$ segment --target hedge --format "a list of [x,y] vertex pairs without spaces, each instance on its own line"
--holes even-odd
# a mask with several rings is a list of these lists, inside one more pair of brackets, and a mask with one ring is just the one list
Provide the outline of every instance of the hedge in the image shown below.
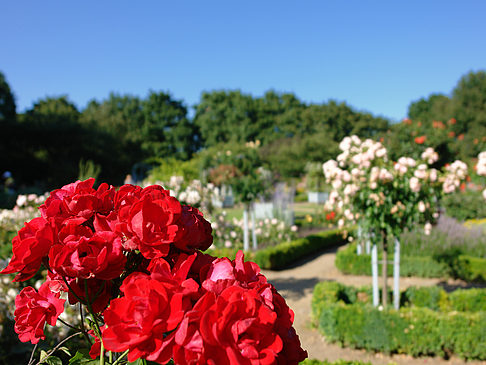
[[[319,251],[344,243],[347,236],[347,230],[337,229],[320,232],[289,242],[285,242],[253,252],[245,252],[245,259],[256,262],[262,269],[276,270],[285,268],[294,263],[298,260]],[[227,248],[221,249],[213,249],[205,252],[218,257],[228,257],[232,259],[236,256],[236,250]]]
[[[412,276],[434,278],[443,278],[450,277],[462,279],[471,282],[482,282],[486,281],[486,259],[462,255],[454,257],[410,256],[401,255],[400,260],[400,275],[405,277]],[[356,244],[351,244],[338,252],[336,256],[335,264],[338,269],[345,274],[362,275],[371,275],[371,256],[366,254],[356,255]],[[393,266],[390,262],[388,272],[389,276],[393,276]],[[388,259],[393,261],[393,254],[390,254]]]
[[[461,290],[448,294],[440,288],[430,288],[410,289],[402,294],[402,298],[407,304],[398,311],[391,309],[381,310],[370,305],[367,294],[367,289],[361,290],[336,283],[323,282],[316,285],[312,303],[312,311],[321,333],[329,340],[341,343],[342,345],[389,353],[404,353],[414,356],[426,355],[447,357],[453,354],[466,359],[486,360],[486,314],[484,301],[486,289]],[[457,309],[467,309],[462,311]]]

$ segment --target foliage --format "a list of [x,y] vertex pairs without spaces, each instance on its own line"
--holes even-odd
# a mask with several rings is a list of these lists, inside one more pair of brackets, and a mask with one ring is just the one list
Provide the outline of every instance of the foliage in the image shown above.
[[202,168],[206,173],[208,180],[217,186],[228,185],[232,187],[236,200],[243,203],[248,204],[254,201],[258,198],[264,199],[270,191],[273,186],[273,177],[270,171],[266,170],[262,167],[262,162],[258,153],[258,149],[260,141],[246,143],[245,145],[222,145],[216,148],[212,148],[205,151],[200,154]]
[[[314,288],[313,307],[313,315],[318,323],[319,330],[328,340],[335,341],[347,346],[389,353],[404,353],[414,356],[428,355],[448,357],[452,354],[468,359],[486,360],[486,333],[485,328],[486,312],[482,310],[474,312],[467,311],[463,312],[452,308],[444,312],[428,308],[427,304],[437,308],[449,301],[447,295],[439,289],[411,289],[403,294],[406,300],[418,299],[417,290],[422,293],[421,298],[426,298],[428,293],[430,299],[416,304],[409,302],[398,311],[372,307],[359,299],[366,297],[368,290],[362,291],[351,288],[335,283],[321,282]],[[465,294],[474,298],[477,293]],[[437,298],[438,306],[432,298]],[[346,295],[350,291],[353,295]],[[450,294],[450,297],[458,294]]]
[[253,259],[261,268],[274,270],[281,269],[289,266],[297,260],[324,249],[336,246],[342,243],[347,236],[347,232],[340,229],[330,230],[315,234],[289,242],[284,242],[278,245],[257,251]]
[[486,258],[486,238],[484,235],[484,229],[480,226],[476,226],[468,228],[459,222],[447,216],[441,216],[438,221],[436,226],[431,229],[430,235],[423,235],[419,229],[404,232],[400,237],[402,244],[401,250],[404,255],[417,256],[421,255],[438,257],[441,256],[456,256],[462,254],[482,258]]
[[[417,122],[415,126],[420,127],[412,137],[426,135],[429,145],[433,147],[446,159],[451,159],[454,155],[464,159],[475,157],[480,151],[486,148],[486,71],[471,72],[461,77],[450,96],[439,94],[432,94],[427,98],[423,98],[411,103],[409,107],[408,116]],[[410,136],[402,135],[402,145],[408,145],[404,141],[410,140]],[[394,140],[398,142],[400,138],[395,132],[396,128],[392,127]],[[397,129],[406,129],[402,122]],[[394,147],[401,148],[396,142]],[[434,145],[434,140],[440,145]],[[392,147],[393,152],[398,150]]]
[[168,158],[154,158],[149,161],[154,167],[150,171],[146,179],[148,181],[161,181],[168,182],[172,176],[181,176],[186,182],[200,178],[199,161],[196,157],[186,161],[176,159],[171,157]]
[[[400,276],[407,276],[447,278],[449,277],[462,279],[469,282],[486,282],[486,259],[456,253],[449,255],[437,255],[433,256],[424,254],[416,255],[408,255],[402,252],[400,266]],[[337,252],[335,264],[338,269],[345,274],[358,275],[371,275],[371,256],[366,254],[356,255],[356,244],[352,244]],[[392,265],[388,264],[388,276],[392,276]],[[392,260],[393,256],[390,251],[388,259]]]
[[83,161],[85,160],[80,160],[79,165],[78,164],[79,168],[78,180],[85,180],[92,177],[93,178],[97,179],[101,171],[101,166],[96,164],[91,160]]
[[9,85],[6,80],[4,74],[0,71],[0,125],[2,128],[4,124],[11,123],[15,122],[16,116],[16,110],[15,99]]
[[456,192],[445,197],[442,202],[442,205],[445,210],[447,215],[457,219],[460,221],[465,221],[471,219],[486,218],[486,204],[484,204],[484,199],[482,199],[482,192],[480,191],[470,189],[466,189],[465,191]]

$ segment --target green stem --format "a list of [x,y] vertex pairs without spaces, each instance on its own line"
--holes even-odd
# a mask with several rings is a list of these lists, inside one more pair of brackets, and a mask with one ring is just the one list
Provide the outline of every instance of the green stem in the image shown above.
[[104,356],[105,349],[104,348],[103,343],[100,338],[101,347],[100,354],[100,365],[104,365],[105,361]]
[[125,352],[121,354],[121,356],[111,365],[116,365],[120,364],[123,359],[127,354],[128,356],[129,350],[126,350]]

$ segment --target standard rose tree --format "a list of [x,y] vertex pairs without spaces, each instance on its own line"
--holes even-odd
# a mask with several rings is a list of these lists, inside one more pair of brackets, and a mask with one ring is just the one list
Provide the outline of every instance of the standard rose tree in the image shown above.
[[[297,364],[307,356],[293,327],[293,313],[284,300],[262,274],[255,263],[245,262],[241,250],[234,260],[212,257],[202,253],[213,242],[211,226],[197,209],[182,205],[159,185],[143,188],[127,184],[117,189],[104,183],[93,189],[94,179],[72,183],[54,191],[40,208],[41,216],[26,223],[13,240],[13,255],[3,274],[17,273],[13,281],[24,281],[35,276],[43,265],[48,271],[47,278],[38,291],[31,287],[24,288],[16,298],[15,330],[21,341],[36,344],[45,338],[45,324],[54,326],[68,303],[79,309],[81,321],[77,324],[66,324],[90,343],[90,356],[101,364],[119,364],[140,359],[165,364],[172,359],[178,364]],[[88,313],[90,318],[83,321],[83,313]]]
[[[343,227],[346,221],[350,224],[358,224],[376,243],[381,241],[383,262],[387,262],[388,242],[389,237],[395,237],[395,259],[399,259],[399,243],[398,238],[405,229],[410,229],[419,224],[423,224],[425,234],[429,234],[433,223],[438,217],[439,201],[442,194],[450,193],[459,188],[461,183],[467,177],[467,165],[459,160],[445,167],[443,173],[430,166],[438,162],[439,156],[432,148],[425,148],[418,160],[403,155],[394,162],[389,160],[386,148],[379,142],[368,139],[363,141],[357,136],[343,138],[339,146],[342,152],[336,160],[328,160],[322,167],[327,180],[333,187],[326,205],[328,211],[336,212],[339,217],[338,224]],[[387,265],[383,265],[383,292],[387,292]],[[398,275],[395,284],[395,308],[399,306]],[[387,295],[382,295],[383,305],[386,306]],[[398,274],[398,261],[396,261],[395,269]],[[374,300],[375,305],[379,304]]]

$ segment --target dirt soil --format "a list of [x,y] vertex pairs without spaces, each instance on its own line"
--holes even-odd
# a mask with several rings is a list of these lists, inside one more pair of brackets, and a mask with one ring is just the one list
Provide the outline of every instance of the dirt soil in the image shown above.
[[[320,281],[336,281],[348,285],[360,286],[371,285],[371,278],[366,276],[342,275],[334,265],[337,249],[331,249],[309,259],[300,261],[288,269],[280,271],[263,270],[262,272],[284,297],[295,313],[294,327],[299,335],[303,347],[308,353],[310,359],[328,360],[333,361],[340,359],[365,361],[375,364],[393,364],[402,365],[423,364],[454,365],[473,365],[486,364],[482,361],[465,361],[455,357],[447,360],[435,357],[426,357],[416,358],[406,355],[394,355],[390,356],[380,353],[375,353],[349,348],[343,348],[336,344],[328,343],[325,339],[311,323],[311,303],[313,287]],[[441,285],[447,290],[466,286],[465,282],[449,280],[418,278],[400,278],[400,286],[402,290],[410,286],[424,286]],[[389,279],[389,285],[392,286],[392,279]]]

